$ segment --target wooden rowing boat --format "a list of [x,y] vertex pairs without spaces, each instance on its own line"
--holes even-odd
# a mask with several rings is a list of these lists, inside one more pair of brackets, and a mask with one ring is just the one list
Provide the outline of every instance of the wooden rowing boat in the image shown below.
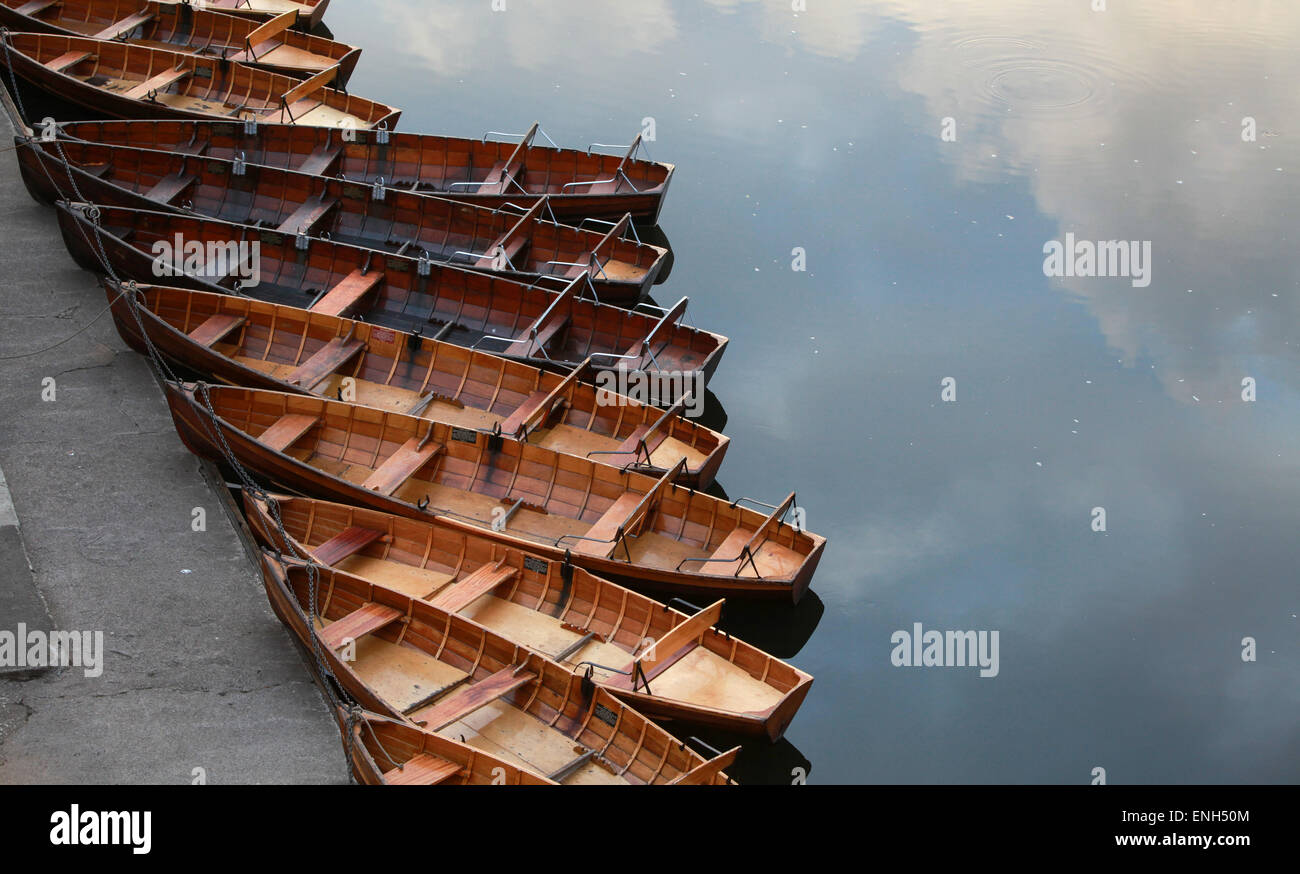
[[33,135],[18,149],[19,165],[29,192],[41,201],[74,200],[151,210],[173,209],[238,223],[256,224],[393,253],[401,251],[459,267],[558,290],[585,273],[601,302],[628,305],[643,299],[667,262],[668,250],[623,237],[631,227],[630,214],[608,229],[586,230],[546,221],[547,200],[541,199],[524,215],[393,190],[376,199],[374,189],[358,183],[253,165],[236,172],[236,163],[212,158],[68,140],[49,142]]
[[414,134],[356,131],[260,124],[250,132],[244,124],[216,121],[70,121],[59,126],[63,136],[103,143],[191,154],[274,167],[458,200],[496,209],[512,204],[530,209],[542,195],[549,196],[549,207],[560,220],[604,219],[612,222],[629,212],[638,223],[655,224],[673,174],[673,165],[637,159],[639,136],[623,157],[535,145],[536,123],[520,143]]
[[553,781],[455,740],[392,718],[366,711],[352,713],[337,706],[336,715],[355,778],[364,785],[557,785]]
[[717,366],[728,338],[681,324],[686,297],[661,315],[625,310],[581,297],[587,280],[580,276],[559,293],[416,258],[262,228],[180,214],[60,203],[56,206],[64,240],[79,265],[103,272],[102,252],[120,277],[148,283],[164,277],[169,284],[220,293],[237,293],[333,315],[355,315],[373,323],[410,331],[566,373],[591,357],[602,367],[618,365],[633,371],[655,371],[670,404],[682,392],[709,380]]
[[334,74],[333,68],[302,80],[226,60],[120,42],[54,34],[0,33],[0,62],[29,83],[59,98],[103,114],[121,118],[185,118],[236,119],[293,125],[358,128],[395,127],[400,111],[386,105],[325,87]]
[[798,529],[802,517],[792,493],[769,515],[673,484],[676,468],[658,479],[484,433],[323,398],[233,387],[196,387],[167,382],[168,401],[180,437],[194,453],[224,462],[226,445],[241,466],[291,491],[416,518],[434,517],[523,550],[561,559],[570,553],[574,563],[600,576],[678,594],[699,593],[800,600],[824,549],[824,538]]
[[306,566],[284,564],[264,554],[261,568],[271,608],[303,645],[315,652],[311,637],[316,636],[322,656],[339,685],[362,707],[482,750],[497,759],[566,785],[605,784],[730,783],[723,770],[733,762],[738,748],[708,760],[603,689],[532,651],[515,645],[471,621],[335,570],[320,569],[314,588]]
[[688,615],[573,566],[515,549],[438,521],[415,520],[351,506],[303,498],[276,496],[274,514],[268,503],[245,492],[244,507],[251,528],[260,541],[287,556],[307,559],[454,612],[576,671],[589,666],[593,680],[646,715],[780,739],[814,682],[811,676],[714,627],[722,601]]
[[[199,4],[222,13],[260,20],[272,19],[289,12],[295,13],[298,17],[298,27],[307,30],[315,29],[322,21],[330,0],[200,0]],[[165,0],[165,2],[189,4],[195,0]]]
[[661,477],[684,457],[686,464],[676,482],[701,489],[712,483],[730,440],[685,416],[683,405],[667,411],[599,389],[578,379],[590,368],[579,368],[566,377],[527,364],[356,321],[241,297],[148,285],[124,296],[110,280],[104,286],[120,336],[132,347],[147,355],[145,337],[169,361],[205,378],[233,385],[334,397],[345,395],[359,404],[521,439],[554,450]]
[[360,56],[360,49],[293,29],[298,14],[291,10],[263,23],[194,5],[146,0],[0,0],[0,24],[16,31],[124,41],[131,44],[213,56],[290,75],[310,76],[334,69],[331,85],[345,86]]

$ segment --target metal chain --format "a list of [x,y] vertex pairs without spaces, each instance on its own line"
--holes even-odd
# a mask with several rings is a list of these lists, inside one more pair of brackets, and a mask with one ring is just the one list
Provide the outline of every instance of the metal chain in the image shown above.
[[[304,611],[296,598],[289,599],[307,630],[317,671],[331,707],[345,706],[349,713],[346,729],[345,748],[349,778],[353,780],[354,725],[360,708],[336,677],[326,662],[314,619],[318,616],[319,567],[310,556],[301,551],[284,526],[278,503],[256,481],[240,462],[227,441],[206,383],[198,382],[195,391],[206,409],[208,436],[215,437],[226,463],[238,476],[243,490],[266,506],[282,542],[304,563],[309,583],[308,601],[310,612]],[[103,241],[99,208],[86,200],[76,183],[74,170],[57,135],[53,142],[63,164],[68,170],[67,180],[78,203],[88,204],[83,213],[93,229],[94,249],[112,286],[119,293],[109,305],[110,309],[122,296],[126,297],[152,365],[164,381],[178,387],[181,383],[145,328],[141,311],[143,293],[134,280],[124,282],[115,272]],[[15,103],[24,122],[28,117],[18,86],[8,28],[0,28],[0,42],[3,46]],[[61,189],[44,159],[37,158],[55,193]],[[30,141],[24,145],[36,148]]]

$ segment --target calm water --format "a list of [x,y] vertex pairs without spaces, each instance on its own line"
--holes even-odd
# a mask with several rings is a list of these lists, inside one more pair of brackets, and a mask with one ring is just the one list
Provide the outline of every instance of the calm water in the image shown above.
[[[1300,198],[1299,6],[1288,0],[1148,0],[1093,13],[1088,2],[873,0],[809,0],[801,15],[782,2],[508,2],[495,14],[487,0],[338,0],[327,17],[336,36],[366,49],[351,90],[404,107],[403,129],[464,135],[523,130],[536,119],[559,144],[624,143],[653,118],[652,156],[679,166],[660,224],[677,259],[659,302],[690,296],[689,320],[733,338],[713,388],[734,441],[720,479],[727,492],[775,502],[795,488],[811,527],[831,539],[808,605],[735,611],[732,626],[815,675],[815,687],[783,744],[750,748],[735,774],[744,780],[789,782],[798,767],[814,782],[1089,782],[1100,767],[1110,783],[1300,780],[1300,632],[1297,287],[1292,205]],[[1068,232],[1080,239],[1151,241],[1151,285],[1139,288],[1126,278],[1045,278],[1043,244]],[[894,667],[890,635],[918,621],[927,629],[999,632],[999,675],[982,679],[974,668]],[[793,248],[807,250],[807,271],[791,270]],[[944,378],[955,379],[956,402],[940,399]],[[1105,508],[1106,531],[1093,531],[1093,507]],[[1242,660],[1244,637],[1256,640],[1256,661]],[[1257,401],[1242,400],[1244,378],[1255,379]],[[1255,139],[1243,140],[1243,117],[1254,118]]]
[[[677,261],[659,302],[691,296],[690,319],[733,338],[713,387],[734,442],[720,478],[728,493],[774,501],[796,488],[812,528],[831,539],[807,608],[737,611],[735,626],[817,676],[785,745],[750,750],[736,773],[744,779],[786,781],[801,767],[811,782],[1090,782],[1097,767],[1114,783],[1300,780],[1300,614],[1297,290],[1293,207],[1300,195],[1299,8],[1293,2],[1168,0],[1090,11],[1088,2],[810,2],[802,15],[779,2],[508,3],[388,0],[335,3],[328,21],[340,38],[367,48],[351,89],[405,107],[402,128],[477,136],[488,130],[522,131],[534,118],[560,144],[625,143],[653,117],[652,156],[679,165],[661,222]],[[1124,278],[1045,278],[1043,244],[1069,231],[1079,239],[1151,241],[1151,284],[1141,288]],[[975,668],[894,667],[890,635],[917,622],[929,629],[999,631],[999,675],[982,679]],[[940,400],[943,378],[956,379],[956,403]],[[793,248],[807,250],[807,271],[791,270]],[[1094,506],[1106,509],[1106,532],[1092,531]],[[1242,400],[1245,377],[1255,379],[1257,401]],[[1256,640],[1256,661],[1243,661],[1244,637]],[[1254,141],[1243,140],[1243,117],[1255,119]],[[945,117],[955,125],[955,142],[941,137]]]

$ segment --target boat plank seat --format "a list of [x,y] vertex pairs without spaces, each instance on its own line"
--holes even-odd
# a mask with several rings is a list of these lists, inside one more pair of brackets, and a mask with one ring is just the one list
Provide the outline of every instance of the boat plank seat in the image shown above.
[[444,445],[430,442],[422,446],[423,438],[411,437],[362,483],[362,487],[386,495],[391,495],[396,490],[428,462],[444,450]]
[[358,526],[350,526],[321,544],[312,551],[312,556],[318,563],[328,566],[334,566],[385,535],[382,531]]
[[195,156],[203,154],[209,146],[209,142],[205,140],[201,141],[197,140],[193,142],[172,147],[175,152],[186,155]]
[[[649,431],[651,426],[643,424],[634,429],[631,433],[614,451],[619,454],[607,456],[607,463],[628,463],[618,461],[620,456],[627,456],[629,461],[644,460],[638,451],[638,445]],[[664,429],[660,429],[645,440],[646,451],[651,454],[668,438]]]
[[[751,531],[739,526],[730,533],[714,551],[709,558],[729,560],[713,562],[708,566],[710,573],[724,573],[736,575],[744,568],[749,566],[749,561],[745,558],[744,550],[748,548],[752,557],[758,553],[772,528],[781,524],[780,520],[792,505],[795,497],[792,492],[756,529]],[[754,568],[750,567],[751,571],[757,572]]]
[[282,112],[281,123],[295,124],[310,113],[323,105],[322,101],[311,97],[304,97],[291,104]]
[[154,16],[151,12],[142,11],[115,22],[100,32],[94,34],[92,38],[104,40],[114,40],[129,33],[136,28],[152,20]]
[[182,68],[183,69],[170,69],[151,77],[125,92],[123,96],[132,99],[146,98],[150,92],[161,91],[182,80],[190,75],[190,70]]
[[455,613],[467,606],[475,600],[517,575],[517,569],[513,567],[504,567],[484,566],[440,594],[431,603],[435,606],[450,613]]
[[162,204],[170,204],[197,181],[197,177],[191,174],[173,173],[164,177],[144,194],[149,199]]
[[735,528],[722,542],[709,557],[713,559],[732,559],[729,563],[717,562],[709,566],[710,571],[716,573],[730,573],[735,571],[742,562],[742,551],[749,543],[754,532],[739,528]]
[[319,633],[323,643],[331,650],[337,649],[349,640],[356,640],[365,635],[378,630],[401,618],[404,614],[397,609],[369,601],[361,607],[323,628]]
[[559,332],[568,326],[569,320],[568,316],[560,317],[553,317],[545,325],[539,328],[535,339],[531,335],[533,325],[524,330],[505,350],[505,355],[515,355],[523,357],[529,357],[546,348]]
[[639,664],[646,682],[651,681],[698,647],[701,636],[720,620],[724,600],[719,600],[677,625],[664,634],[638,658],[632,660],[625,668],[627,674],[616,674],[605,683],[612,688],[632,691],[640,678],[634,669]]
[[377,270],[364,274],[359,267],[342,280],[310,308],[314,312],[335,316],[342,316],[359,303],[383,278],[382,272]]
[[706,785],[711,783],[722,771],[733,763],[740,751],[741,747],[735,747],[730,750],[714,758],[699,765],[671,781],[670,785]]
[[347,363],[365,348],[365,341],[357,340],[348,341],[337,337],[323,346],[285,377],[285,381],[309,390]]
[[478,259],[478,267],[489,267],[494,264],[498,250],[503,250],[508,264],[513,264],[516,257],[522,252],[529,240],[525,234],[508,232],[499,238],[487,249],[487,253]]
[[610,557],[616,545],[615,540],[619,530],[638,506],[643,496],[629,491],[618,498],[591,527],[583,536],[588,539],[574,541],[574,549],[584,554],[599,557]]
[[523,169],[523,161],[518,160],[511,162],[507,167],[507,162],[501,161],[494,164],[483,183],[478,189],[478,193],[486,194],[490,193],[501,194],[506,193]]
[[549,392],[540,391],[533,393],[516,408],[500,425],[502,434],[514,435],[525,421],[549,395]]
[[209,317],[197,327],[188,333],[188,337],[195,342],[207,347],[211,347],[246,322],[245,317],[224,313],[218,313]]
[[342,152],[341,146],[318,146],[296,169],[297,172],[320,176],[326,174]]
[[662,316],[646,337],[638,341],[625,351],[624,355],[630,359],[629,367],[633,363],[646,357],[662,334],[670,331],[677,324],[684,313],[689,301],[688,297],[683,297]]
[[278,232],[292,234],[312,232],[314,226],[324,218],[338,203],[338,199],[327,199],[317,196],[308,199],[276,228]]
[[384,782],[389,785],[438,785],[459,774],[462,767],[451,761],[426,753],[420,753],[410,759],[402,765],[383,773]]
[[466,717],[496,700],[533,681],[537,675],[527,671],[516,673],[514,667],[506,667],[477,683],[425,708],[410,715],[411,720],[418,724],[423,723],[428,730],[437,731]]
[[318,417],[305,414],[298,414],[290,413],[281,417],[257,438],[260,443],[273,450],[281,452],[285,451],[310,430],[319,421]]
[[33,0],[14,10],[19,14],[23,15],[34,16],[45,10],[62,3],[62,0]]
[[89,52],[74,50],[59,56],[45,63],[44,66],[55,72],[63,73],[80,62],[94,57],[93,53]]

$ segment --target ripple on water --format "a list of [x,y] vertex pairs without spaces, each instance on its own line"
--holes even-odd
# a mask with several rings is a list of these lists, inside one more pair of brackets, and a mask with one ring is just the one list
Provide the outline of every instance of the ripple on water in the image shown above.
[[1010,113],[1025,117],[1076,117],[1092,113],[1100,109],[1108,81],[1099,62],[1080,54],[1078,45],[1069,47],[1070,60],[1052,56],[1042,44],[1024,38],[994,35],[964,37],[952,43],[952,50],[958,63],[972,73],[971,80],[975,95],[981,102],[1003,114]]

